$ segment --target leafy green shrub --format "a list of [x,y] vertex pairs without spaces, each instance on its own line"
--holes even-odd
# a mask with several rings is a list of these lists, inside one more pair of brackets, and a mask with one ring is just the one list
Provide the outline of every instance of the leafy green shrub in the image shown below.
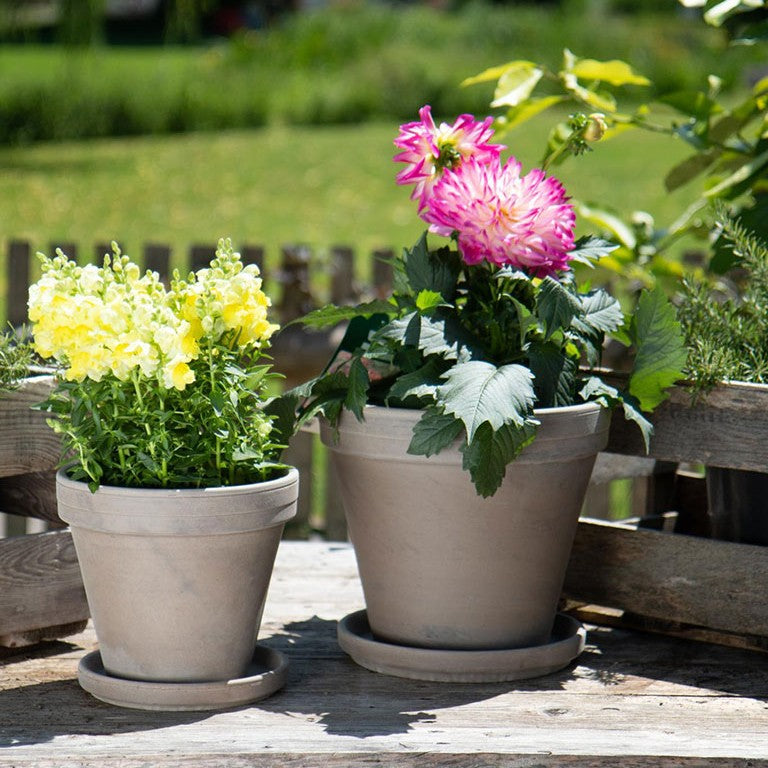
[[79,50],[34,46],[5,46],[0,51],[0,143],[260,126],[269,121],[301,124],[342,123],[372,119],[404,119],[429,102],[437,115],[463,111],[486,112],[489,91],[460,89],[456,86],[467,76],[509,58],[538,60],[565,47],[601,59],[622,57],[657,84],[657,92],[694,87],[702,72],[717,70],[725,90],[741,86],[745,71],[760,64],[757,54],[744,47],[723,64],[720,57],[722,31],[695,24],[673,13],[624,15],[587,8],[470,4],[450,12],[425,6],[390,7],[364,4],[293,14],[276,27],[239,36],[230,41],[203,48],[101,48]]

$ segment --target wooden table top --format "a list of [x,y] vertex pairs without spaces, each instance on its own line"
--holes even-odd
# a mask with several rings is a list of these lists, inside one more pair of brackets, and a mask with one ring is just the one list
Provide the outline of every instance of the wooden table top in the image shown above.
[[336,644],[336,623],[342,616],[364,606],[352,549],[346,544],[285,542],[280,546],[259,641],[285,652],[291,661],[287,686],[272,697],[241,709],[208,713],[151,713],[105,705],[81,690],[76,680],[77,660],[96,646],[92,628],[65,641],[48,643],[6,659],[0,665],[0,766],[159,768],[176,764],[198,768],[256,766],[315,767],[368,766],[448,766],[532,768],[614,766],[768,766],[768,655],[622,630],[589,627],[586,650],[570,668],[537,680],[513,683],[475,684],[430,683],[375,674],[355,665]]

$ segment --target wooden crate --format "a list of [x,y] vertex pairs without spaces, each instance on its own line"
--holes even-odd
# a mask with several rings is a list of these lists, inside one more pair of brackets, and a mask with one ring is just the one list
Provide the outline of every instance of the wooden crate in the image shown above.
[[[0,646],[14,647],[79,632],[89,615],[74,547],[69,530],[54,530],[0,540]],[[0,400],[0,511],[49,521],[55,527],[63,527],[57,515],[55,493],[55,470],[59,457],[59,439],[46,424],[45,415],[29,407],[44,400],[52,385],[52,377],[41,376],[27,379],[18,390],[4,394]]]
[[[628,625],[717,640],[768,650],[768,606],[764,597],[768,582],[768,547],[721,541],[618,524],[584,520],[580,522],[563,591],[570,601],[618,609],[602,613],[608,623],[621,620]],[[735,383],[719,386],[692,405],[690,393],[684,386],[673,389],[670,398],[652,415],[655,431],[649,455],[661,461],[683,462],[768,472],[768,386]],[[608,452],[636,456],[644,453],[638,430],[616,414],[613,420]],[[584,614],[598,620],[601,613],[588,608]]]

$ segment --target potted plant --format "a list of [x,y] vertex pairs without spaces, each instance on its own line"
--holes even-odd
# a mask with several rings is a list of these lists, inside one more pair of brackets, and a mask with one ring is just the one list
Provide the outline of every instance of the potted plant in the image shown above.
[[[538,168],[524,175],[517,159],[500,160],[503,147],[492,143],[491,118],[479,122],[464,114],[452,124],[435,125],[427,105],[417,121],[401,126],[396,160],[406,164],[397,182],[414,184],[413,197],[432,234],[449,238],[448,243],[431,250],[426,236],[394,262],[394,290],[390,299],[351,307],[327,306],[302,319],[313,328],[349,320],[345,338],[321,375],[284,396],[300,423],[321,412],[321,435],[330,452],[365,593],[366,611],[346,618],[340,625],[340,641],[359,663],[380,671],[431,679],[488,680],[530,677],[567,665],[584,644],[578,626],[555,614],[577,520],[596,454],[606,445],[610,410],[618,405],[649,437],[652,428],[643,414],[663,399],[663,389],[679,377],[684,353],[673,309],[659,290],[643,294],[630,320],[604,289],[579,290],[571,266],[591,263],[613,247],[595,238],[574,239],[575,215],[561,183]],[[620,392],[580,366],[598,366],[605,335],[614,334],[636,349],[636,366],[626,391]]]
[[50,425],[61,436],[64,464],[57,476],[58,513],[71,527],[100,649],[84,658],[78,671],[81,685],[99,698],[122,705],[154,709],[205,709],[244,703],[267,695],[283,684],[286,660],[255,643],[274,559],[284,523],[295,514],[299,473],[279,461],[283,437],[274,429],[265,390],[273,375],[263,355],[277,326],[268,319],[269,298],[263,293],[257,267],[242,265],[229,240],[221,240],[211,265],[183,279],[176,272],[168,290],[150,270],[144,274],[113,244],[114,254],[105,256],[103,266],[78,266],[59,251],[53,259],[41,255],[42,275],[29,292],[29,311],[36,353],[59,364],[55,388],[41,407],[51,415]]
[[[768,383],[768,345],[765,332],[765,314],[768,304],[768,245],[733,217],[722,203],[716,207],[718,223],[712,234],[720,246],[732,252],[735,268],[729,277],[690,278],[684,282],[678,311],[689,351],[687,369],[693,400],[703,398],[716,386],[731,382]],[[765,473],[748,470],[706,466],[706,478],[710,532],[713,538],[760,545],[768,545],[768,517],[764,514],[768,477]]]

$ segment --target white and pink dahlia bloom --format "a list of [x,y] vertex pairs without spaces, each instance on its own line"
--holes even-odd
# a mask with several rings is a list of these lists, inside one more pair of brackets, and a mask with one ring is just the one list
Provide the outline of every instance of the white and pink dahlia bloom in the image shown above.
[[411,197],[419,202],[420,210],[425,206],[435,183],[439,180],[445,169],[454,169],[470,158],[483,162],[497,161],[504,146],[488,143],[494,132],[492,127],[493,117],[488,117],[478,123],[471,114],[461,114],[451,126],[446,123],[436,125],[431,114],[431,107],[427,105],[419,110],[420,120],[401,125],[399,134],[393,144],[402,151],[393,158],[408,165],[397,176],[397,184],[415,184]]
[[426,206],[421,212],[422,218],[429,223],[431,232],[446,236],[458,232],[458,244],[463,260],[470,265],[486,261],[492,264],[515,266],[539,278],[567,269],[574,243],[575,213],[562,184],[537,168],[521,176],[521,164],[512,157],[502,166],[498,163],[482,163],[473,158],[444,174],[434,186]]

